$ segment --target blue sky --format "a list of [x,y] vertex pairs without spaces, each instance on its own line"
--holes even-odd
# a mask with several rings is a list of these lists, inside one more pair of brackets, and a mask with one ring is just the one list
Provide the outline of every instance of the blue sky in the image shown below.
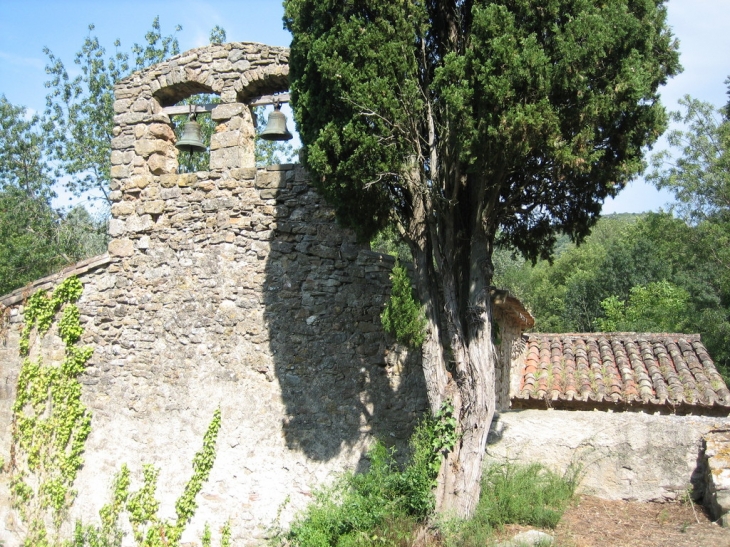
[[[91,23],[96,27],[94,32],[108,51],[112,51],[115,39],[120,38],[124,51],[136,42],[141,43],[155,16],[160,15],[163,34],[171,34],[178,23],[184,28],[178,35],[182,51],[207,44],[210,30],[217,24],[226,29],[228,41],[251,41],[283,46],[289,45],[290,35],[282,27],[283,8],[278,0],[201,1],[193,0],[160,1],[58,0],[0,0],[0,92],[11,102],[39,111],[44,109],[46,91],[44,87],[46,59],[42,51],[45,45],[71,69],[75,52],[79,49]],[[662,90],[662,100],[669,109],[675,109],[680,98],[686,93],[719,106],[727,101],[725,80],[730,74],[730,0],[669,0],[668,5],[669,22],[680,42],[681,59],[685,70]],[[660,192],[641,181],[634,181],[616,198],[605,203],[604,213],[656,210],[671,201],[671,195]]]

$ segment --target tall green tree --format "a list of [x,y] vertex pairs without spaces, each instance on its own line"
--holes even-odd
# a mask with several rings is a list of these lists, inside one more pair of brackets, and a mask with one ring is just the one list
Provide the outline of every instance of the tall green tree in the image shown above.
[[413,252],[418,293],[425,306],[428,333],[423,348],[423,366],[432,411],[451,400],[458,418],[460,438],[442,466],[436,494],[438,509],[468,516],[477,504],[484,447],[494,408],[494,354],[489,290],[493,273],[492,254],[496,240],[507,243],[528,258],[549,257],[559,232],[581,241],[596,221],[604,199],[615,194],[643,168],[642,148],[653,143],[665,127],[666,117],[657,93],[658,86],[680,70],[676,43],[667,27],[664,0],[500,0],[378,1],[286,0],[285,25],[293,34],[290,63],[292,101],[304,151],[304,162],[343,223],[355,228],[364,240],[389,223],[396,224]]
[[652,161],[653,169],[647,178],[659,188],[671,190],[677,202],[673,210],[689,223],[695,225],[707,220],[720,223],[730,222],[730,121],[723,116],[723,109],[717,109],[711,104],[686,96],[678,102],[682,109],[671,113],[672,119],[684,128],[669,131],[667,138],[671,148],[655,155]]
[[717,109],[711,104],[685,96],[680,102],[680,110],[672,113],[672,119],[683,127],[669,132],[668,139],[671,148],[653,157],[653,170],[647,178],[661,188],[670,190],[677,201],[672,211],[686,223],[681,229],[685,234],[689,256],[698,258],[689,263],[695,268],[706,273],[700,283],[698,273],[687,275],[694,281],[690,293],[701,298],[694,323],[702,333],[706,344],[727,375],[730,370],[730,105]]

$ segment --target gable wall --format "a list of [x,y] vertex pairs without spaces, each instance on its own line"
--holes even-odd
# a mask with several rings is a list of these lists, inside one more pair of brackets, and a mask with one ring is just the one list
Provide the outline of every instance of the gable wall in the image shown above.
[[[287,50],[255,44],[224,44],[192,50],[118,84],[112,158],[112,215],[108,256],[93,260],[77,271],[85,289],[79,304],[85,333],[82,343],[93,346],[94,354],[82,379],[84,401],[92,413],[92,432],[86,444],[85,464],[74,486],[79,493],[70,517],[98,522],[98,509],[107,502],[114,473],[126,462],[138,487],[143,463],[159,466],[158,494],[162,518],[174,518],[174,503],[192,472],[191,463],[216,408],[221,408],[222,422],[212,474],[198,498],[200,506],[182,541],[198,541],[206,520],[216,531],[230,518],[235,545],[259,543],[285,500],[290,499],[282,514],[284,521],[310,500],[313,488],[344,470],[366,466],[365,453],[376,437],[404,449],[413,426],[428,406],[418,357],[387,341],[379,317],[389,295],[393,259],[357,244],[354,234],[336,224],[333,212],[312,188],[304,171],[297,165],[254,167],[252,111],[245,101],[254,96],[286,89]],[[218,92],[222,103],[210,113],[218,128],[212,139],[209,171],[178,175],[172,125],[161,109],[194,92]],[[20,366],[18,349],[23,293],[3,300],[8,307],[0,348],[0,456],[10,461],[11,411]],[[0,476],[0,534],[7,547],[17,546],[23,525],[11,509],[6,473]],[[53,332],[41,342],[47,362],[59,362],[60,339]]]

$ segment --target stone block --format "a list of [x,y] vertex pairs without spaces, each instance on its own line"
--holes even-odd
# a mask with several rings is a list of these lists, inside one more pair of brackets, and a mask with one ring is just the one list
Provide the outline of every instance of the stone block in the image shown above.
[[176,138],[175,134],[173,130],[169,125],[165,124],[157,123],[152,123],[148,129],[148,133],[151,137],[165,140],[175,142]]
[[131,110],[134,112],[147,112],[148,110],[149,104],[148,100],[144,99],[145,98],[140,98],[134,102],[131,106]]
[[177,168],[177,160],[161,154],[152,154],[148,161],[148,165],[151,172],[156,175],[161,175],[174,172]]
[[135,139],[133,135],[129,134],[120,134],[119,136],[115,137],[111,140],[111,146],[112,150],[122,150],[134,147]]
[[118,150],[113,150],[111,154],[111,164],[114,165],[118,165],[124,163],[124,154],[122,151]]
[[110,176],[113,178],[126,178],[129,174],[129,167],[126,165],[113,165],[110,170]]
[[278,190],[276,189],[263,189],[259,191],[259,197],[263,200],[271,199],[275,199],[276,198],[278,194]]
[[161,200],[154,200],[152,201],[148,201],[144,202],[143,207],[143,212],[147,214],[160,214],[164,212],[165,206],[165,202]]
[[133,242],[129,239],[114,239],[109,242],[108,251],[110,255],[115,256],[126,257],[130,256],[134,254],[134,246]]
[[[125,222],[122,220],[113,218],[109,220],[108,229],[108,235],[111,237],[115,237],[121,235],[125,232]],[[112,214],[115,215],[114,207],[112,207]]]
[[261,171],[257,175],[255,184],[256,188],[281,188],[285,186],[287,182],[286,177],[286,172],[280,171]]
[[111,207],[111,213],[112,217],[120,217],[127,216],[133,213],[135,209],[133,202],[125,201],[119,201],[121,202],[114,203]]
[[229,172],[231,176],[238,179],[249,180],[253,180],[256,178],[257,170],[255,167],[251,167],[247,168],[233,169]]
[[241,135],[240,131],[224,131],[226,132],[214,133],[211,137],[210,150],[213,151],[221,148],[234,147],[239,145],[241,141]]
[[158,139],[144,139],[144,138],[135,142],[134,148],[136,153],[143,157],[147,157],[154,153],[164,154],[171,150],[171,144],[166,141]]
[[115,101],[113,105],[114,113],[119,114],[127,111],[132,103],[131,99],[121,99]]
[[169,188],[177,186],[180,175],[174,174],[165,174],[160,176],[160,186],[163,188]]
[[228,120],[243,113],[244,109],[248,109],[247,106],[241,103],[231,103],[227,104],[220,104],[213,109],[211,113],[211,120],[217,121]]
[[127,232],[131,232],[133,233],[140,232],[148,230],[152,227],[153,223],[152,218],[147,214],[142,215],[132,215],[127,218],[125,227]]
[[196,174],[188,174],[178,175],[177,184],[180,187],[188,187],[196,183],[197,179]]

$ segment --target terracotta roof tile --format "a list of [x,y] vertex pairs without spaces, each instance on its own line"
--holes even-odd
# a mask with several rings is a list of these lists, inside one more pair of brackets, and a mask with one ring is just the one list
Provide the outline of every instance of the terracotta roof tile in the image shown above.
[[730,411],[730,393],[698,335],[666,333],[594,333],[546,334],[534,333],[525,336],[526,342],[519,373],[518,392],[512,394],[513,406],[529,406],[530,402],[545,404],[566,402],[598,403],[609,408],[616,405],[638,407],[665,407],[674,411],[681,407],[692,412],[704,409]]

